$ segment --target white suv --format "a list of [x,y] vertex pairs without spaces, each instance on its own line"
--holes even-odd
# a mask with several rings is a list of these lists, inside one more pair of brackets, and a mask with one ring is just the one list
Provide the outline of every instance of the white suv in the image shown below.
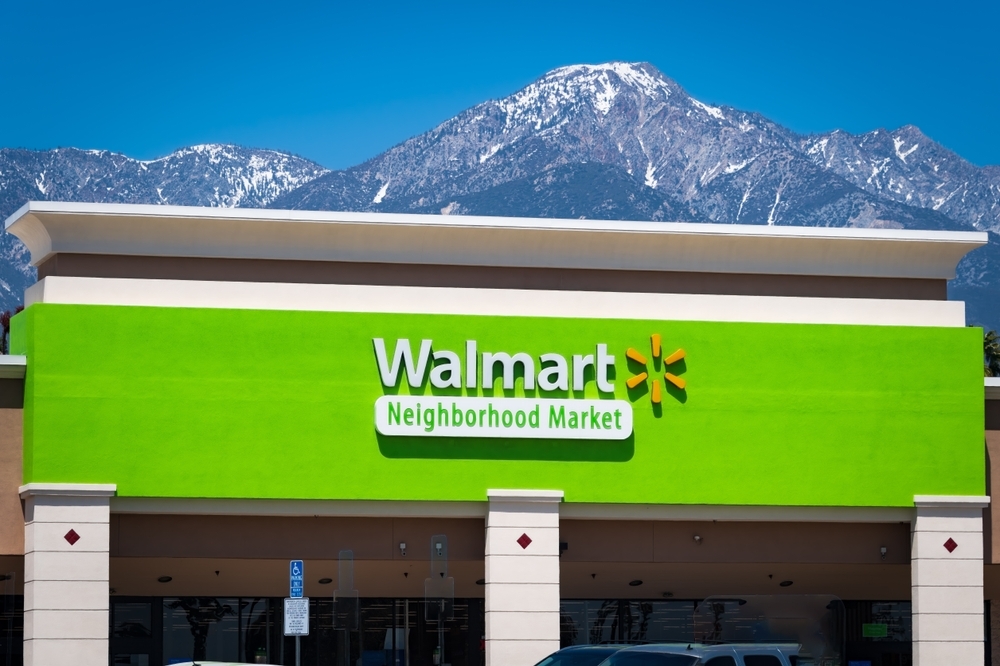
[[803,663],[798,660],[799,644],[736,644],[714,645],[691,644],[657,645],[653,644],[629,647],[613,653],[600,666],[799,666]]

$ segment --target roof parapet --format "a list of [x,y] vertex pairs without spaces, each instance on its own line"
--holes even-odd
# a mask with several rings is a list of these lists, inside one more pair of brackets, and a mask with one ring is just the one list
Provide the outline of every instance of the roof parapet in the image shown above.
[[966,253],[987,243],[987,233],[817,227],[774,227],[699,223],[545,219],[463,216],[238,209],[149,205],[30,202],[6,220],[6,228],[28,245],[34,266],[57,253],[219,258],[593,269],[937,279],[953,279],[957,264]]

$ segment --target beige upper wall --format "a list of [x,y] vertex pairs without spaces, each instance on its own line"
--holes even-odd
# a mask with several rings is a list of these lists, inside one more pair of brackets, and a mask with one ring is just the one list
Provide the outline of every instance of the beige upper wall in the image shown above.
[[666,294],[501,289],[475,289],[452,287],[267,283],[48,276],[26,290],[25,303],[90,304],[94,305],[359,312],[543,317],[579,317],[597,319],[661,319],[679,321],[707,321],[963,327],[965,323],[964,303],[952,301],[860,298],[814,298],[696,294]]

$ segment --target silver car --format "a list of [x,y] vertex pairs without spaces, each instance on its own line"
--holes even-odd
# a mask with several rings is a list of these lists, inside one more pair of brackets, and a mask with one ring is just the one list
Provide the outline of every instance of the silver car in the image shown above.
[[720,645],[684,644],[661,644],[632,646],[615,652],[602,662],[600,666],[801,666],[798,658],[799,644],[730,644]]

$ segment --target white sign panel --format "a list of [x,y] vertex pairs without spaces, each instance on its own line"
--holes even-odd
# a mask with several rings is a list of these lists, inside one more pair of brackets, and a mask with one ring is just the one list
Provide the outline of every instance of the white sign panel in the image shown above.
[[489,397],[388,396],[379,397],[375,404],[376,430],[383,435],[394,436],[612,440],[625,440],[633,433],[633,416],[631,404],[622,400],[576,399],[548,399]]
[[302,598],[286,598],[284,601],[284,636],[309,636],[309,598],[304,597]]

